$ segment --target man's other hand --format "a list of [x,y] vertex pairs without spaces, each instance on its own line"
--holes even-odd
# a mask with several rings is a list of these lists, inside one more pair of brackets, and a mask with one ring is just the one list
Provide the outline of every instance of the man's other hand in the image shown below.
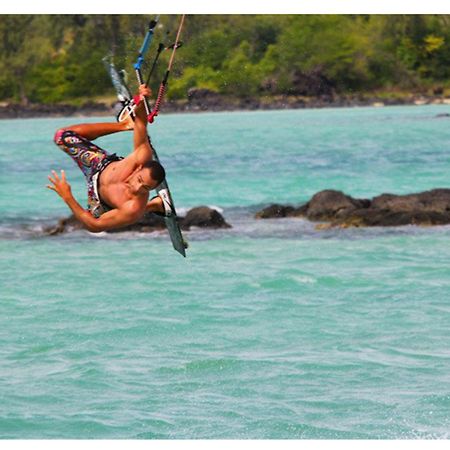
[[48,178],[52,185],[47,185],[46,187],[51,190],[57,192],[60,197],[65,201],[72,196],[70,184],[67,182],[64,170],[61,170],[61,179],[56,172],[57,171],[52,170],[52,176],[49,175]]

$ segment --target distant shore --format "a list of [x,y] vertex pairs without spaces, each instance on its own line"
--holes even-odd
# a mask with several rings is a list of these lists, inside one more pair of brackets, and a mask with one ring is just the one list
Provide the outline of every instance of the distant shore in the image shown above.
[[[178,113],[235,111],[256,110],[301,109],[307,108],[364,107],[370,106],[377,107],[400,105],[415,105],[438,104],[450,105],[450,98],[442,96],[432,96],[412,94],[388,98],[367,95],[311,97],[295,96],[281,96],[250,98],[239,98],[227,97],[204,90],[196,90],[187,100],[165,101],[163,107],[164,112]],[[55,117],[80,116],[110,116],[117,113],[115,101],[107,102],[90,101],[78,106],[71,104],[37,104],[31,103],[27,105],[6,102],[0,103],[0,119]]]

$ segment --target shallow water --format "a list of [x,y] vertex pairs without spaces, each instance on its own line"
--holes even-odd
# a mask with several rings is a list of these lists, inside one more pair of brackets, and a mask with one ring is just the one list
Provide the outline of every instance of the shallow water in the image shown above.
[[[222,113],[187,115],[163,115],[149,128],[180,212],[202,204],[219,207],[232,229],[209,231],[194,230],[185,234],[190,243],[186,260],[172,250],[166,233],[95,235],[83,231],[56,237],[43,237],[42,227],[69,213],[61,199],[44,188],[49,170],[64,168],[79,201],[85,203],[84,182],[75,164],[52,144],[52,133],[60,125],[92,119],[74,118],[0,121],[0,438],[288,438],[389,438],[448,438],[450,403],[450,339],[448,329],[450,306],[450,227],[408,227],[316,231],[312,223],[299,219],[254,221],[254,212],[272,202],[302,204],[319,190],[333,188],[362,199],[387,192],[400,194],[448,186],[449,118],[435,118],[449,107],[429,106]],[[126,153],[131,144],[131,133],[104,137],[98,142],[108,150]]]

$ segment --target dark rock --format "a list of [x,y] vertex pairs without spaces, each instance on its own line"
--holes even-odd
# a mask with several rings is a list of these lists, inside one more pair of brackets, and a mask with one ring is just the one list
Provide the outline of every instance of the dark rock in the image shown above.
[[[127,231],[146,232],[150,232],[164,229],[165,225],[164,218],[150,213],[144,215],[138,222],[132,225],[109,231],[107,232],[114,233]],[[44,232],[49,235],[56,235],[74,231],[84,229],[83,225],[72,215],[68,217],[60,219],[57,225],[45,228]]]
[[369,200],[358,200],[346,195],[340,191],[330,190],[324,190],[314,195],[308,203],[307,205],[306,216],[310,221],[327,221],[347,217],[354,211],[360,208],[365,208],[369,206],[370,202]]
[[188,104],[190,109],[199,110],[217,110],[223,108],[223,103],[226,102],[221,95],[213,91],[207,89],[197,88],[190,88],[187,95],[188,97]]
[[260,108],[260,103],[257,99],[249,98],[251,97],[246,97],[241,99],[239,103],[239,107],[240,109],[249,110],[256,110]]
[[181,224],[181,228],[184,230],[189,230],[193,226],[204,228],[231,228],[231,226],[225,221],[223,217],[217,210],[210,208],[206,206],[199,206],[188,211],[187,215],[182,219]]
[[292,78],[292,86],[290,89],[290,93],[298,95],[318,97],[325,96],[332,97],[334,92],[335,84],[324,75],[322,69],[318,68],[309,72],[295,71]]
[[355,211],[352,215],[339,223],[339,221],[335,224],[346,226],[396,226],[412,224],[417,225],[441,225],[450,223],[450,189],[436,189],[419,193],[403,195],[383,194],[374,198],[369,209]]
[[337,221],[333,223],[334,226],[347,227],[378,226],[393,226],[416,225],[426,226],[443,225],[450,223],[450,213],[444,213],[433,211],[398,211],[382,210],[369,208],[365,210],[359,210],[346,219],[341,221]]
[[[232,228],[218,211],[205,206],[190,209],[185,218],[178,217],[181,229],[188,230],[192,226],[207,228]],[[109,230],[108,233],[133,232],[151,232],[166,229],[165,221],[163,217],[152,213],[147,213],[138,222],[132,225],[113,230]],[[56,225],[45,228],[44,233],[48,235],[56,235],[74,231],[84,229],[83,225],[72,215],[68,217],[60,219]]]
[[79,107],[73,105],[63,104],[32,104],[24,105],[15,103],[11,103],[4,106],[0,106],[0,118],[20,118],[43,117],[71,116],[75,114],[81,114],[86,115],[102,113],[111,113],[111,108],[103,103],[87,102]]
[[74,215],[65,218],[59,219],[58,224],[54,226],[47,227],[44,229],[44,233],[50,235],[56,235],[67,232],[78,230],[83,228],[82,224],[76,219]]
[[435,212],[439,212],[443,213],[450,212],[450,189],[436,189],[419,193],[403,195],[383,194],[373,198],[371,207],[376,209],[387,210],[394,212],[413,212],[418,211]]
[[277,218],[289,217],[295,210],[295,208],[291,206],[286,206],[278,204],[273,204],[256,213],[255,217],[258,219]]
[[128,232],[151,232],[165,229],[165,222],[163,217],[152,213],[148,213],[143,216],[139,221],[134,224],[118,229],[110,230],[109,233]]
[[103,103],[101,103],[90,101],[86,101],[88,102],[83,103],[80,108],[80,111],[84,113],[87,112],[91,113],[96,112],[108,112],[112,109],[107,105]]
[[280,218],[287,217],[302,217],[306,215],[308,204],[296,208],[292,206],[288,205],[272,204],[260,211],[255,214],[255,218],[258,219]]
[[204,100],[218,95],[217,93],[211,90],[204,88],[196,88],[194,87],[189,89],[187,94],[189,102],[204,101]]
[[257,218],[301,216],[305,217],[312,221],[330,222],[329,226],[346,227],[381,226],[421,225],[426,226],[450,224],[450,189],[435,189],[419,193],[403,195],[383,194],[372,199],[355,199],[339,191],[329,190],[322,191],[314,195],[308,203],[299,208],[295,208],[291,206],[273,205],[255,214]]
[[262,92],[265,92],[275,94],[277,91],[278,86],[278,82],[276,77],[268,77],[261,82],[261,84],[260,88]]

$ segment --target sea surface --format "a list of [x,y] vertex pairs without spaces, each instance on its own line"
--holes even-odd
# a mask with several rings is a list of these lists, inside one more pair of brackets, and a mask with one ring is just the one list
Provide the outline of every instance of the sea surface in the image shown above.
[[[185,235],[190,244],[186,260],[173,250],[166,233],[93,234],[83,231],[49,238],[42,230],[70,212],[57,194],[45,188],[50,170],[65,169],[75,195],[84,206],[87,195],[83,178],[75,164],[51,142],[56,128],[73,123],[108,120],[82,117],[0,121],[0,438],[17,439],[344,439],[449,439],[450,431],[450,226],[315,230],[315,224],[301,219],[254,220],[254,213],[273,202],[298,206],[322,189],[336,189],[362,199],[388,192],[402,194],[450,186],[450,117],[436,117],[450,112],[450,106],[412,106],[404,107],[329,109],[187,114],[161,114],[149,130],[166,172],[179,213],[203,204],[219,209],[233,228],[209,231],[194,229]],[[98,145],[124,155],[131,151],[132,133],[122,133],[98,139]]]

